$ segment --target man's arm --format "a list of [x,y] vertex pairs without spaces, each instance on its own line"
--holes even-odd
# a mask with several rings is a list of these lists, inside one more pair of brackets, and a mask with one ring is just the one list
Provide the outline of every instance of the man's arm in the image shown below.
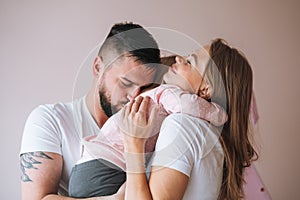
[[[63,159],[61,155],[55,153],[45,152],[31,152],[27,153],[23,153],[20,157],[21,182],[22,192],[22,200],[71,200],[76,198],[74,198],[57,195],[59,182],[62,173]],[[86,200],[110,200],[114,199],[118,196],[119,199],[123,199],[122,189],[117,194],[109,196],[101,197],[86,198]]]
[[63,160],[61,155],[54,153],[47,152],[43,152],[39,151],[40,152],[33,152],[25,153],[21,154],[20,159],[21,180],[22,194],[22,200],[40,200],[49,194],[57,194],[58,190],[59,181],[62,173]]

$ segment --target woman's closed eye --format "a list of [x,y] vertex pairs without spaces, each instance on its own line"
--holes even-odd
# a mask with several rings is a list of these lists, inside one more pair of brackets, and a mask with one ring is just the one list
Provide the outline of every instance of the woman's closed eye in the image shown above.
[[192,64],[193,57],[190,55],[189,54],[186,58],[186,63],[190,65]]

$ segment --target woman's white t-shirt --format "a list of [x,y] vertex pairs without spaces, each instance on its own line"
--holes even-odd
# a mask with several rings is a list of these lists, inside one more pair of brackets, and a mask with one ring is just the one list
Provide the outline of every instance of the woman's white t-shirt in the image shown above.
[[220,131],[216,128],[205,121],[195,117],[184,114],[171,114],[163,122],[157,142],[155,152],[151,161],[151,166],[159,166],[171,168],[183,173],[189,177],[189,181],[183,199],[190,200],[210,200],[218,198],[222,180],[224,155],[222,147],[219,141]]
[[100,129],[92,117],[87,108],[85,101],[85,97],[81,98],[73,101],[74,102],[41,105],[34,109],[30,114],[26,122],[24,129],[20,154],[30,152],[42,151],[45,152],[51,152],[59,154],[63,156],[63,171],[59,186],[59,194],[66,195],[68,194],[68,187],[69,179],[72,168],[81,157],[81,138],[99,133]]

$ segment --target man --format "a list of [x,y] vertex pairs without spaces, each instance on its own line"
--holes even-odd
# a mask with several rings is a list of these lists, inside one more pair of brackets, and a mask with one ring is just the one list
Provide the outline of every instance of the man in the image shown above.
[[104,123],[112,114],[118,110],[134,96],[138,93],[140,87],[156,81],[161,78],[160,70],[156,70],[156,64],[160,63],[160,53],[157,44],[150,34],[143,28],[139,25],[130,23],[115,24],[111,30],[100,49],[98,55],[95,59],[93,65],[93,83],[87,95],[70,103],[60,103],[49,105],[42,105],[33,110],[27,120],[24,130],[20,156],[22,199],[34,200],[47,199],[72,199],[68,197],[68,185],[70,173],[72,168],[80,157],[81,153],[81,149],[80,140],[86,136],[97,134]]

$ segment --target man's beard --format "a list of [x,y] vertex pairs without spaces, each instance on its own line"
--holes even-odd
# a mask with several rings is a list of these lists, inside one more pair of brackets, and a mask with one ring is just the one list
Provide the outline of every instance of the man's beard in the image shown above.
[[99,94],[100,104],[102,108],[102,109],[107,116],[110,117],[115,113],[117,112],[117,108],[111,104],[111,101],[106,94],[106,90],[103,87],[99,90]]

